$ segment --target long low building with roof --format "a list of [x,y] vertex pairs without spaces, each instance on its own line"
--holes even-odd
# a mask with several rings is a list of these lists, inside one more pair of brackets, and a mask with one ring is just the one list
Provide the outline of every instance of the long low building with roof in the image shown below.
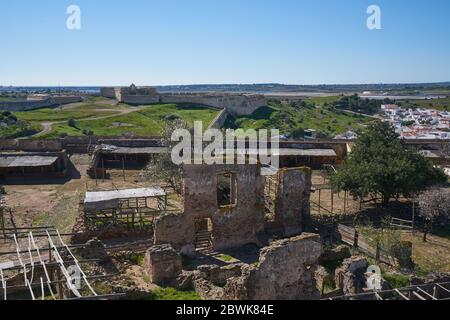
[[63,150],[62,152],[34,153],[0,153],[0,180],[8,181],[9,180],[34,179],[45,179],[62,178],[66,176],[69,161],[66,154]]
[[125,147],[110,145],[103,145],[98,145],[93,154],[91,165],[88,174],[93,178],[100,178],[106,176],[106,169],[121,169],[125,170],[130,169],[140,169],[146,166],[152,157],[163,153],[167,151],[166,147],[155,146],[143,147]]

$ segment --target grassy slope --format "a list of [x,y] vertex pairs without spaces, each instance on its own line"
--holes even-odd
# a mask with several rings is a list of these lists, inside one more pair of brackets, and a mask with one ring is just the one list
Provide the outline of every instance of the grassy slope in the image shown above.
[[30,111],[20,112],[14,112],[18,119],[35,122],[56,121],[63,121],[67,120],[71,118],[76,119],[81,119],[100,116],[105,116],[114,114],[119,112],[111,111],[99,111],[91,109],[98,106],[94,106],[84,105],[78,108],[64,110],[47,108]]
[[22,121],[20,124],[14,125],[9,125],[6,127],[1,127],[0,130],[0,138],[7,139],[13,139],[35,134],[42,130],[42,126],[37,123],[31,123],[26,121]]
[[130,133],[135,135],[144,136],[158,135],[161,131],[164,125],[164,119],[168,116],[175,115],[183,119],[193,126],[193,121],[203,121],[204,127],[208,126],[218,113],[218,110],[209,107],[190,105],[165,104],[149,106],[143,110],[129,113],[125,115],[120,115],[105,119],[89,120],[80,120],[76,122],[77,129],[68,126],[66,123],[53,125],[53,131],[44,136],[40,136],[40,138],[52,138],[57,137],[64,133],[71,135],[83,135],[82,130],[92,130],[95,135],[108,135],[112,136],[121,135],[125,133]]
[[325,103],[331,103],[340,97],[327,97],[325,98],[314,98],[309,100],[320,106],[319,108],[309,107],[296,108],[286,103],[271,102],[269,107],[261,108],[250,116],[240,117],[236,119],[228,119],[226,126],[231,128],[236,127],[247,129],[268,129],[272,128],[279,129],[281,133],[288,133],[297,128],[310,129],[314,129],[331,135],[342,133],[348,130],[354,130],[362,127],[362,125],[372,120],[368,117],[347,113],[333,108],[325,107]]
[[438,110],[446,111],[450,111],[450,97],[446,97],[448,98],[437,99],[427,100],[406,100],[404,104],[405,106],[410,104],[413,106],[423,108],[432,108]]

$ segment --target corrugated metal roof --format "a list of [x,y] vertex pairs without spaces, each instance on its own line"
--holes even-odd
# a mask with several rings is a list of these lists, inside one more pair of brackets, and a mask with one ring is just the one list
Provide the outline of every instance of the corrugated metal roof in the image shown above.
[[[268,150],[269,155],[273,154],[281,156],[320,156],[337,157],[336,152],[332,149],[306,149],[284,148],[279,148],[278,151],[274,149],[275,150]],[[256,155],[260,154],[260,150],[250,149],[245,149],[241,150],[234,150],[235,154],[239,154]],[[225,150],[221,153],[225,154],[229,154],[228,150]],[[233,155],[233,151],[229,152]]]
[[31,167],[50,166],[58,160],[58,157],[52,156],[29,156],[23,155],[25,156],[0,156],[0,167],[5,168],[10,167],[8,168],[15,167]]
[[166,192],[161,188],[157,187],[158,188],[151,188],[129,189],[113,191],[86,192],[84,204],[85,209],[90,210],[99,210],[112,209],[117,208],[118,200],[122,199],[145,198],[152,197],[165,196]]
[[120,147],[108,145],[103,145],[101,150],[105,153],[122,154],[159,154],[163,153],[167,151],[167,147]]
[[333,157],[337,157],[337,156],[336,152],[332,149],[296,149],[282,148],[280,149],[279,150],[279,155],[282,156],[320,156]]

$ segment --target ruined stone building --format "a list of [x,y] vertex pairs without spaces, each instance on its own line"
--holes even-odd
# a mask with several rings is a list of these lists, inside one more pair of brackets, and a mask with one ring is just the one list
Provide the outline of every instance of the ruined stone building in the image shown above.
[[[311,184],[311,171],[307,168],[297,168],[280,170],[278,178],[280,182],[275,215],[271,221],[266,221],[264,186],[265,180],[261,173],[260,165],[187,165],[183,166],[184,213],[178,215],[172,214],[163,216],[155,222],[154,233],[155,244],[171,244],[176,248],[193,249],[209,240],[211,249],[218,250],[242,246],[250,243],[264,246],[267,240],[267,232],[275,232],[284,236],[289,236],[301,233],[303,229],[302,221],[309,216],[309,199]],[[223,181],[228,185],[226,198],[222,199],[218,189]]]
[[[314,275],[322,249],[319,236],[305,233],[309,218],[309,201],[311,186],[311,169],[302,167],[280,170],[277,177],[278,187],[275,203],[275,213],[271,218],[266,217],[265,198],[265,177],[261,175],[261,165],[187,165],[183,166],[183,181],[184,211],[179,214],[169,214],[161,216],[154,223],[154,246],[149,249],[146,256],[146,267],[152,282],[159,284],[190,283],[204,299],[317,299],[320,295],[315,284]],[[260,250],[259,257],[252,263],[238,263],[222,267],[215,265],[205,265],[192,272],[183,272],[180,254],[191,255],[196,252],[212,252],[242,248],[247,245],[256,245]],[[285,240],[270,242],[274,236]]]

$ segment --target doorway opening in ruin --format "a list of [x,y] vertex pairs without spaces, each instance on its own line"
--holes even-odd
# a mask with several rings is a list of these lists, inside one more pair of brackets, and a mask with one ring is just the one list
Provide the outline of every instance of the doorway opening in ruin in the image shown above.
[[213,224],[211,218],[196,218],[195,221],[195,229],[196,239],[195,246],[197,251],[210,251],[212,248],[212,240]]
[[224,173],[217,176],[217,198],[218,206],[221,207],[233,206],[237,204],[237,183],[236,174],[232,173]]

